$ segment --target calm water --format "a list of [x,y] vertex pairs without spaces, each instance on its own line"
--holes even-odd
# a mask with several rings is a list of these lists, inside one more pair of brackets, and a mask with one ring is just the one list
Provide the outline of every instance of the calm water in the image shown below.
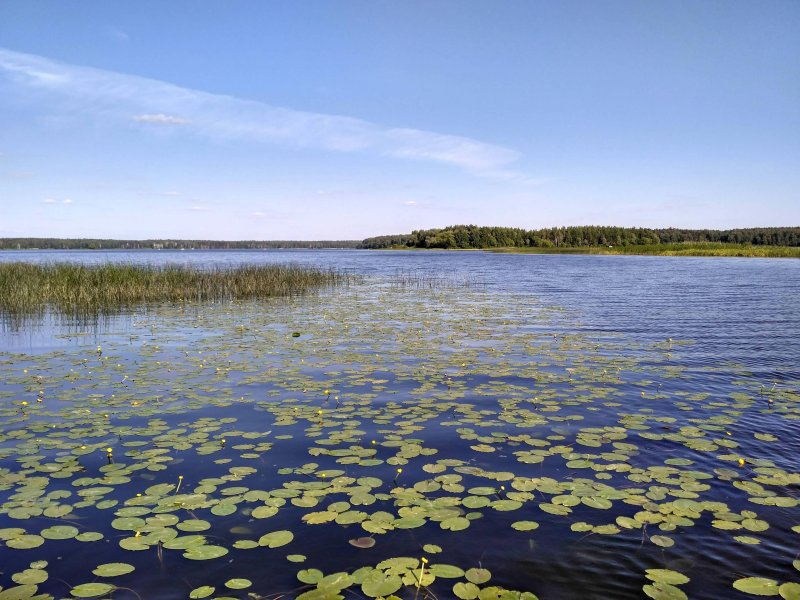
[[[678,586],[692,598],[748,597],[731,586],[742,577],[763,577],[780,584],[800,580],[796,566],[800,443],[800,260],[489,254],[478,252],[280,251],[228,252],[0,252],[0,260],[170,263],[210,265],[291,262],[339,269],[368,276],[363,284],[303,299],[232,306],[157,307],[87,324],[5,324],[0,334],[0,402],[5,403],[0,430],[0,539],[38,533],[61,522],[103,535],[103,541],[51,540],[30,549],[1,549],[8,564],[0,579],[4,588],[33,561],[47,560],[50,577],[37,591],[66,598],[70,586],[98,581],[133,589],[143,598],[185,598],[196,586],[211,585],[216,597],[296,597],[308,590],[295,577],[300,568],[349,573],[398,556],[492,571],[491,584],[552,598],[645,598],[646,569],[670,568],[691,578]],[[117,547],[128,532],[110,524],[121,516],[149,518],[163,513],[212,523],[203,535],[231,553],[205,562],[182,558],[172,521],[140,524],[150,541],[142,550]],[[161,483],[174,486],[181,474],[187,489],[205,497],[193,508],[166,506],[161,489],[140,512],[136,494]],[[378,532],[362,512],[428,520]],[[295,533],[290,545],[250,548],[246,540],[285,529]],[[135,572],[112,580],[92,575],[91,568],[105,562],[130,562]],[[334,502],[348,501],[347,517],[310,523],[305,517]],[[440,287],[399,288],[390,282],[407,273],[442,279]],[[438,598],[454,597],[453,580],[441,576],[428,587]],[[262,520],[251,512],[271,494],[279,514]],[[110,479],[104,447],[113,446],[120,479]],[[373,535],[374,548],[353,548],[346,540]],[[228,467],[255,467],[231,485]],[[242,592],[223,585],[231,577],[252,581]],[[395,592],[403,598],[424,597],[412,584]],[[100,486],[97,499],[85,504],[84,486]],[[344,476],[330,488],[302,486]],[[534,530],[516,530],[511,523],[534,521]],[[57,464],[70,466],[62,477],[52,476]],[[345,592],[367,595],[357,582]],[[304,562],[287,562],[285,555],[304,555]],[[234,513],[218,506],[234,498]],[[625,522],[643,511],[642,524]],[[136,597],[120,588],[114,598]]]

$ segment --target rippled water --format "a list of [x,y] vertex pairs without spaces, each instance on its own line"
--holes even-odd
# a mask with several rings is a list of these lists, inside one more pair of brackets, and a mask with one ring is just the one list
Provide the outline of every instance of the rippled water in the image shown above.
[[[419,431],[404,433],[403,444],[418,438],[438,453],[403,465],[409,486],[429,476],[418,467],[439,458],[454,458],[489,471],[568,482],[592,477],[592,470],[565,466],[581,454],[613,452],[608,439],[599,450],[577,444],[584,429],[635,425],[625,440],[638,447],[626,460],[635,469],[661,465],[667,457],[692,460],[691,470],[710,475],[700,498],[727,504],[727,510],[704,514],[693,526],[665,532],[676,544],[664,549],[650,542],[656,526],[609,535],[571,531],[573,523],[606,524],[639,509],[616,499],[610,511],[578,505],[566,516],[553,516],[537,508],[549,491],[510,512],[487,511],[463,532],[446,532],[435,523],[379,536],[374,550],[360,550],[343,543],[359,526],[297,525],[300,515],[281,509],[280,524],[297,532],[294,544],[248,558],[231,555],[202,563],[185,560],[174,549],[157,562],[155,553],[118,551],[109,509],[101,518],[75,510],[83,527],[103,532],[110,542],[82,545],[82,558],[63,554],[62,541],[13,553],[0,585],[9,587],[8,575],[41,558],[49,561],[53,575],[74,585],[88,581],[83,561],[136,563],[136,574],[123,581],[144,598],[182,598],[196,585],[216,584],[218,596],[246,597],[219,585],[229,577],[251,578],[254,594],[296,596],[294,573],[299,568],[349,571],[394,556],[421,556],[423,543],[441,544],[443,563],[489,568],[498,586],[535,593],[541,598],[641,598],[645,569],[669,568],[692,577],[684,589],[691,598],[747,597],[730,586],[746,575],[797,582],[798,508],[757,505],[730,482],[768,476],[770,469],[797,475],[800,441],[796,431],[800,382],[800,261],[763,259],[495,254],[479,252],[320,251],[166,252],[7,252],[0,260],[126,261],[215,265],[288,261],[335,268],[369,276],[363,284],[312,298],[259,304],[139,310],[98,323],[6,325],[0,334],[3,416],[0,449],[18,448],[0,455],[0,477],[70,454],[61,441],[42,451],[17,435],[30,419],[63,421],[64,432],[71,432],[73,412],[23,414],[11,406],[23,397],[35,402],[34,372],[43,374],[47,409],[68,411],[93,391],[113,406],[116,427],[160,416],[173,428],[197,418],[238,417],[237,429],[265,433],[294,401],[309,417],[291,430],[296,437],[278,443],[259,460],[259,472],[244,479],[250,489],[273,490],[281,485],[278,469],[326,459],[306,453],[315,436],[314,412],[331,409],[321,387],[363,403],[346,408],[363,433],[341,443],[368,445],[371,438],[392,440],[385,422],[402,431],[404,420],[422,419]],[[524,430],[552,445],[573,445],[577,456],[555,455],[540,463],[519,463],[517,442],[498,436],[489,453],[473,453],[474,438],[446,422],[458,418],[484,436],[520,432],[506,421],[536,394],[560,404],[547,421]],[[187,484],[220,474],[186,448],[176,451],[177,466],[148,475],[149,486],[185,474]],[[755,511],[770,527],[763,532],[727,531],[710,525],[727,511]],[[0,487],[0,529],[20,526],[36,531],[53,523],[3,518],[20,487]],[[408,274],[444,278],[442,287],[393,289],[391,281]],[[230,526],[257,527],[240,512],[216,523],[212,532],[231,545]],[[430,407],[416,414],[415,402],[428,398],[438,403],[466,402],[484,416]],[[358,471],[381,479],[388,492],[395,468],[386,463]],[[178,395],[153,414],[139,414],[130,404]],[[606,481],[621,490],[673,483],[626,481],[621,471]],[[79,420],[79,427],[96,427],[100,447],[113,439],[114,426]],[[540,527],[526,535],[509,527],[521,518],[538,521]],[[307,564],[294,565],[274,558],[295,551],[309,556]],[[783,497],[797,498],[798,482],[768,488]],[[714,449],[688,448],[697,426]],[[203,363],[231,368],[228,379],[202,371]],[[484,485],[482,475],[465,472],[465,488]],[[122,483],[110,497],[125,502],[132,488]],[[39,590],[66,596],[64,585],[51,582]],[[647,419],[650,438],[637,437],[637,419]],[[429,588],[439,598],[452,597],[450,585]],[[80,460],[90,473],[104,463],[96,458]],[[758,546],[732,540],[738,534],[758,537]],[[119,369],[95,356],[98,343]],[[734,456],[745,456],[752,467],[737,468]],[[225,445],[219,453],[236,461],[238,455]],[[772,443],[753,438],[754,432],[776,437]],[[97,400],[90,400],[88,410],[103,410]],[[402,589],[399,596],[415,597],[415,590]],[[118,407],[110,392],[126,399]],[[390,456],[391,443],[378,456]],[[726,434],[737,445],[724,446]]]

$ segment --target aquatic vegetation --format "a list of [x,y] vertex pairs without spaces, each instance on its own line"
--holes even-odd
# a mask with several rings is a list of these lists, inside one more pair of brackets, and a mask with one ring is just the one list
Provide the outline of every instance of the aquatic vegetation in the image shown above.
[[[698,387],[702,373],[684,367],[681,358],[692,341],[672,339],[653,344],[584,333],[571,314],[541,306],[529,296],[503,296],[478,289],[462,289],[457,303],[433,290],[367,284],[276,302],[196,305],[195,311],[167,304],[139,314],[123,334],[101,332],[84,344],[32,353],[0,352],[0,546],[6,566],[0,577],[0,597],[146,598],[277,597],[332,599],[354,594],[369,598],[545,599],[582,596],[674,598],[793,594],[800,576],[792,540],[796,540],[799,474],[791,443],[800,411],[798,387],[784,383],[769,388],[734,365],[715,371],[715,388]],[[730,556],[749,558],[729,569]]]
[[166,302],[180,302],[227,301],[302,294],[325,287],[350,281],[352,277],[335,271],[290,265],[253,265],[230,268],[201,268],[172,265],[163,266],[109,263],[96,265],[86,265],[75,263],[36,264],[20,262],[0,263],[0,311],[14,315],[40,312],[49,307],[62,312],[77,314],[117,310],[143,303]]
[[523,247],[490,249],[492,252],[511,253],[556,254],[651,255],[664,256],[733,257],[788,258],[800,258],[800,247],[794,246],[782,246],[743,244],[712,242],[683,242],[681,243],[645,244],[622,246],[549,247]]

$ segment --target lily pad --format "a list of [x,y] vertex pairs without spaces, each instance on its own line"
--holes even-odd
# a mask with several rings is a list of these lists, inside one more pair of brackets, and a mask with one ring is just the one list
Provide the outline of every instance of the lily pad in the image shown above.
[[111,577],[123,575],[133,572],[135,569],[132,565],[125,563],[108,563],[100,565],[91,572],[94,574],[101,577]]
[[739,579],[733,582],[733,587],[738,590],[749,594],[763,596],[775,596],[779,595],[779,585],[777,581],[770,579],[758,577],[749,577]]

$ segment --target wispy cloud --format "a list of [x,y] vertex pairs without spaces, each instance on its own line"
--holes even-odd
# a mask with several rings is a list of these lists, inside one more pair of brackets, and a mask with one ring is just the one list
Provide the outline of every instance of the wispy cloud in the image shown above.
[[0,71],[14,84],[69,99],[71,110],[99,117],[144,124],[183,125],[179,130],[216,139],[254,141],[344,152],[363,152],[406,159],[437,162],[461,168],[474,174],[509,179],[512,174],[506,167],[520,157],[516,151],[470,138],[415,129],[387,127],[356,118],[295,110],[259,102],[183,88],[161,81],[96,69],[59,63],[42,57],[0,49]]
[[190,124],[189,120],[171,115],[167,115],[162,113],[156,114],[146,114],[136,115],[131,118],[135,121],[149,123],[169,125],[181,125]]
[[111,37],[120,42],[126,43],[130,41],[130,36],[125,32],[121,30],[115,28],[111,28],[106,31]]
[[42,200],[42,203],[47,204],[63,204],[68,205],[73,204],[73,200],[70,198],[65,198],[61,200],[49,197]]
[[194,205],[190,207],[189,208],[190,211],[199,212],[207,212],[211,210],[211,208],[206,206],[198,205]]

